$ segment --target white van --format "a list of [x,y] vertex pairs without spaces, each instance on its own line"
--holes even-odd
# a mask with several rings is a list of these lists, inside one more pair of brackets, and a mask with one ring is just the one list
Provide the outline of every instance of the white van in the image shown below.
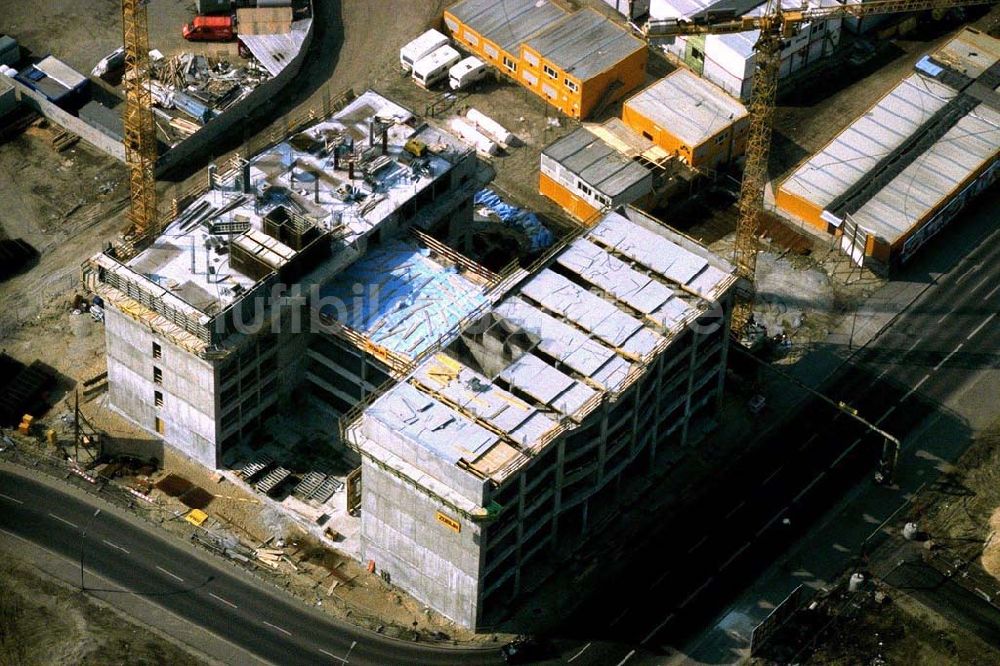
[[460,53],[449,45],[441,47],[418,61],[413,66],[413,79],[424,88],[429,88],[439,81],[447,78],[449,69],[461,59]]
[[449,71],[449,85],[452,90],[457,90],[465,88],[474,83],[484,78],[487,72],[487,66],[485,62],[473,56],[469,56],[451,67]]
[[400,51],[400,64],[404,71],[408,72],[412,70],[414,64],[421,59],[443,46],[449,44],[448,38],[437,30],[431,29],[421,35],[401,48]]

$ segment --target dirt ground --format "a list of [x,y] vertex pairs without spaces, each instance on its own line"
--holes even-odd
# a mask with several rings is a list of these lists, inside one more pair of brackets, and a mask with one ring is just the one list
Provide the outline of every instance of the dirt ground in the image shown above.
[[25,666],[48,664],[75,664],[88,665],[109,664],[194,666],[203,662],[186,651],[133,622],[104,604],[98,603],[36,569],[12,553],[3,551],[0,558],[0,665]]
[[919,526],[935,543],[967,561],[979,561],[985,571],[1000,580],[1000,419],[976,436],[972,444],[954,465],[948,465],[938,480],[921,494],[916,504],[915,516]]
[[856,617],[838,619],[833,626],[823,633],[816,650],[807,655],[800,663],[836,666],[907,664],[912,666],[985,666],[996,664],[1000,654],[995,646],[989,646],[978,638],[904,595],[894,595],[880,605],[869,601],[863,605]]
[[[45,0],[44,2],[26,3],[9,2],[4,4],[1,30],[15,37],[21,45],[37,56],[52,54],[87,76],[99,60],[122,44],[120,0],[87,0],[86,4],[75,0]],[[231,52],[229,45],[186,42],[181,35],[181,27],[197,13],[194,0],[158,0],[149,3],[147,11],[150,48],[160,50],[165,56],[184,51],[209,54],[219,51]]]

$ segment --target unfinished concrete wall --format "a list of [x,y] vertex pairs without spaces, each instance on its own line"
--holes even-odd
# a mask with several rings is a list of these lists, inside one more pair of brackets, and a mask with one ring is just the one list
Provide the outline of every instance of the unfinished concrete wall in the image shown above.
[[[391,582],[464,627],[475,627],[478,621],[481,554],[481,528],[476,524],[463,519],[452,510],[437,503],[410,484],[384,471],[365,458],[362,472],[363,484],[361,546],[363,560],[373,560],[379,570],[388,572]],[[437,518],[439,512],[459,525],[457,530]]]
[[[142,427],[197,461],[212,468],[217,467],[215,370],[212,364],[178,348],[129,317],[110,307],[106,309],[105,321],[109,392],[111,405]],[[154,343],[159,345],[160,358],[154,358]],[[157,393],[162,404],[157,406]]]
[[4,75],[0,74],[6,81],[10,81],[16,88],[19,102],[36,111],[52,122],[77,135],[83,140],[119,161],[125,162],[124,144],[110,137],[102,131],[59,107],[48,100],[43,95]]
[[301,48],[278,75],[263,83],[221,115],[216,117],[190,137],[169,150],[158,159],[156,169],[158,175],[164,173],[178,164],[201,155],[212,155],[216,153],[214,146],[221,136],[238,124],[243,123],[250,114],[279,95],[282,89],[297,76],[309,50],[313,38],[314,21],[311,21],[305,35]]

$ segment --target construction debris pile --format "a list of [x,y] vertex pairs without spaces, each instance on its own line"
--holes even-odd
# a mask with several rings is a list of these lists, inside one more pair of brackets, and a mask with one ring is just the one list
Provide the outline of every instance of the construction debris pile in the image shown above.
[[187,138],[216,116],[226,111],[272,76],[252,58],[244,65],[237,65],[225,60],[218,60],[201,55],[184,53],[168,58],[154,60],[151,65],[151,90],[154,103],[158,108],[154,109],[156,123],[164,139],[171,145]]

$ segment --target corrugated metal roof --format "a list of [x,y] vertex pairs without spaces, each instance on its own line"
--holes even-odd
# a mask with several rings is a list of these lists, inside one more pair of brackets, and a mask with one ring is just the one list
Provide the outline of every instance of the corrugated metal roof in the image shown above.
[[543,149],[543,153],[557,162],[606,196],[614,198],[636,184],[651,178],[651,174],[646,168],[622,155],[607,144],[584,128],[580,128]]
[[733,123],[748,115],[745,106],[718,87],[686,69],[680,68],[627,100],[626,105],[682,140],[687,145],[696,146],[706,141]]
[[804,163],[781,185],[781,189],[824,208],[867,175],[880,159],[897,148],[937,111],[957,94],[947,86],[914,73],[905,79],[864,115],[856,120],[821,150]]
[[564,71],[583,81],[608,70],[630,55],[646,47],[645,43],[632,35],[617,23],[591,9],[585,9],[572,14],[567,19],[528,39],[524,44],[537,51],[546,59]]
[[240,34],[239,39],[268,72],[273,76],[278,75],[299,52],[301,48],[311,20],[296,21],[290,32],[278,34]]
[[503,50],[516,56],[523,41],[540,30],[547,28],[567,17],[566,11],[546,0],[464,0],[446,10],[464,24],[469,26],[482,37],[496,44]]
[[1000,113],[981,103],[911,164],[903,170],[852,216],[861,227],[893,243],[921,221],[940,203],[953,195],[966,180],[984,164],[994,159],[1000,150]]

